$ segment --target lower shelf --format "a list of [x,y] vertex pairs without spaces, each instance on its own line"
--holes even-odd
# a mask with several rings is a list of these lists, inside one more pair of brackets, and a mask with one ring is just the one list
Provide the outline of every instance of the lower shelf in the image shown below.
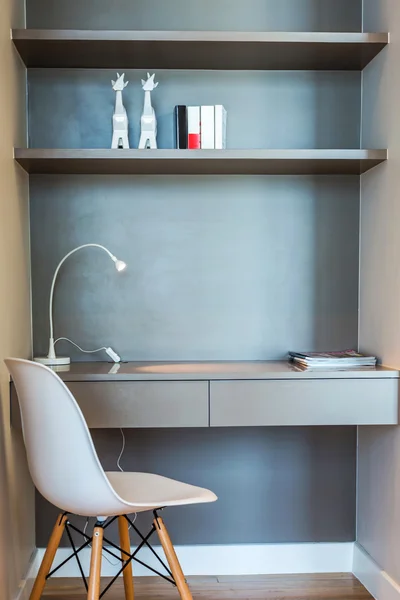
[[297,175],[362,174],[388,159],[388,150],[359,150],[355,149],[335,150],[264,150],[158,150],[64,149],[15,149],[15,159],[29,174],[136,174],[153,175],[158,174],[197,175]]

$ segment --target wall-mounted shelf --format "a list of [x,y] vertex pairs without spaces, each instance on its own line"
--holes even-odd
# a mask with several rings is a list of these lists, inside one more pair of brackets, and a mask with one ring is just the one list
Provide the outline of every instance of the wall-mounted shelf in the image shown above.
[[150,69],[293,70],[361,70],[389,43],[389,33],[251,32],[183,31],[121,31],[16,29],[12,32],[14,44],[27,67]]
[[71,149],[73,150],[51,149],[15,149],[15,160],[30,174],[131,174],[234,175],[254,175],[355,174],[359,175],[387,160],[387,150],[220,150],[146,150]]
[[[286,362],[260,362],[202,363],[124,363],[117,370],[108,363],[72,363],[66,370],[58,372],[74,395],[91,428],[144,428],[298,426],[376,425],[393,425],[398,423],[399,372],[395,370],[381,368],[365,371],[343,371],[297,372]],[[12,425],[17,429],[21,428],[16,391],[12,385],[11,412]]]

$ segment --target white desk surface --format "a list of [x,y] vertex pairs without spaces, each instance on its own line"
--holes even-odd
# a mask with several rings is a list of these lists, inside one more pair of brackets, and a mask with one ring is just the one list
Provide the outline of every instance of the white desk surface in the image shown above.
[[299,371],[286,361],[228,362],[178,362],[131,362],[116,364],[105,362],[84,362],[74,363],[61,369],[55,369],[64,381],[163,381],[170,380],[174,381],[189,380],[291,380],[328,379],[398,379],[400,375],[399,370],[381,366],[370,370],[327,370]]

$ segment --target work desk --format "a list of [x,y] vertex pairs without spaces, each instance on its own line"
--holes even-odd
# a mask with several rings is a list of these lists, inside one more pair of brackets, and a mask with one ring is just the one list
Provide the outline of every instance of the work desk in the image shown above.
[[[261,362],[129,363],[116,364],[100,362],[73,363],[68,367],[58,370],[58,374],[75,396],[91,428],[152,428],[195,427],[363,425],[393,425],[398,423],[399,370],[382,367],[370,370],[334,371],[313,371],[299,372],[286,362]],[[13,394],[12,414],[17,413]]]

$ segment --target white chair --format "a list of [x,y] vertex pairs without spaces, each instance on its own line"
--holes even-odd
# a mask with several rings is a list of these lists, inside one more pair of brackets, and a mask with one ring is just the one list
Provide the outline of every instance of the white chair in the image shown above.
[[[86,545],[92,544],[87,600],[98,600],[100,596],[100,582],[104,532],[109,523],[106,518],[113,517],[118,520],[121,558],[126,600],[134,600],[132,560],[136,560],[136,553],[131,553],[129,535],[129,514],[150,511],[154,512],[153,529],[158,535],[168,562],[172,582],[176,584],[182,600],[190,600],[192,597],[164,523],[157,511],[164,507],[213,502],[218,498],[210,491],[153,474],[126,472],[105,472],[100,463],[83,415],[74,397],[56,373],[46,366],[25,360],[9,358],[5,362],[10,372],[16,388],[20,405],[23,433],[31,476],[36,487],[45,498],[63,511],[57,519],[29,600],[40,599],[65,527],[70,539],[68,514],[97,517],[92,536],[87,536]],[[150,543],[142,537],[142,546]],[[73,545],[74,555],[78,556],[78,552]]]

